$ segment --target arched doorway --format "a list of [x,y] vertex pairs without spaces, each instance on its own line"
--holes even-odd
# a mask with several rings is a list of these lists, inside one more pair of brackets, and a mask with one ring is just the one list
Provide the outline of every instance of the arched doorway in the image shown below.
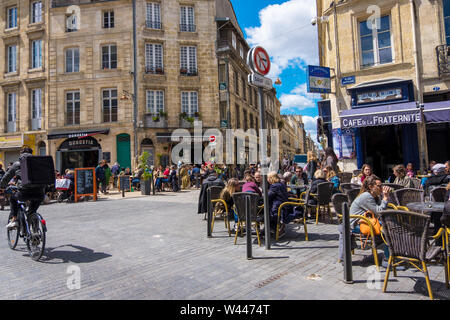
[[148,138],[146,138],[141,141],[141,154],[144,152],[148,152],[150,156],[149,157],[147,161],[147,163],[149,166],[153,166],[154,164],[154,155],[155,157],[154,150],[154,146],[152,140]]
[[131,148],[130,135],[128,134],[120,134],[116,136],[117,162],[119,163],[120,167],[125,168],[129,167],[131,170]]
[[73,138],[69,138],[62,142],[58,149],[58,153],[60,153],[60,171],[63,172],[67,169],[94,167],[98,165],[101,152],[101,146],[95,138],[88,136],[89,137],[79,138],[75,137]]

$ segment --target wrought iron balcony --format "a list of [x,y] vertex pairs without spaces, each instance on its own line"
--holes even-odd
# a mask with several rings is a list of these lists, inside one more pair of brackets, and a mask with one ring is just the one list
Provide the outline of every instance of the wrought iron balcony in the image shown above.
[[167,127],[167,121],[166,117],[163,117],[158,114],[145,114],[145,123],[144,121],[145,128],[163,128]]
[[192,24],[180,24],[180,31],[185,32],[196,32],[196,25]]
[[162,68],[156,67],[152,67],[146,66],[145,71],[148,74],[156,74],[163,75],[164,73],[164,69]]
[[180,69],[180,74],[186,76],[197,76],[198,74],[198,73],[197,69]]
[[450,47],[446,45],[440,45],[436,47],[438,66],[438,68],[439,76],[446,75],[450,74]]
[[152,29],[162,29],[162,23],[158,21],[146,20],[146,27]]

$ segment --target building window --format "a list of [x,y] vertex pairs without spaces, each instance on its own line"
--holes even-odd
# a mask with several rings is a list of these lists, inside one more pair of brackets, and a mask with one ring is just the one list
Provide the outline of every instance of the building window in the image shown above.
[[18,8],[16,7],[12,7],[7,9],[7,29],[16,28],[18,27],[18,15],[17,17],[18,12]]
[[146,99],[147,107],[147,113],[152,114],[159,114],[159,113],[164,111],[164,91],[161,91],[149,90],[146,92],[147,96],[147,101]]
[[38,88],[40,89],[35,89],[31,91],[31,109],[32,121],[31,119],[32,125],[32,130],[37,130],[41,129],[42,107],[42,89]]
[[243,77],[241,78],[242,84],[242,95],[244,100],[247,100],[247,96],[246,92],[247,88],[245,79]]
[[384,16],[379,19],[379,24],[377,27],[375,19],[373,26],[370,21],[366,21],[360,22],[360,34],[362,58],[362,66],[365,67],[393,62],[392,61],[392,48],[391,43],[390,20],[390,16]]
[[7,94],[7,132],[14,132],[16,131],[16,127],[17,103],[17,94],[16,92],[12,92]]
[[31,68],[34,69],[41,68],[42,66],[42,40],[33,40],[31,44],[32,49],[31,56]]
[[31,23],[38,23],[42,22],[42,1],[33,1],[31,4]]
[[236,103],[235,107],[236,115],[236,129],[240,129],[241,126],[240,121],[240,112],[239,107]]
[[117,46],[115,45],[107,45],[102,47],[102,69],[116,69],[117,67]]
[[247,122],[247,112],[244,108],[243,113],[244,129],[244,131],[247,131],[248,127]]
[[80,70],[80,65],[79,48],[69,48],[71,49],[66,49],[66,73],[79,72]]
[[162,29],[161,18],[161,13],[160,4],[158,3],[147,3],[146,22],[146,24],[147,28],[158,29]]
[[103,12],[103,28],[114,28],[114,11],[106,11],[108,12]]
[[162,44],[146,44],[146,71],[147,73],[158,74],[163,74],[163,48]]
[[444,17],[445,28],[446,44],[449,45],[450,45],[450,2],[448,1],[443,1],[443,5]]
[[235,94],[238,95],[239,95],[239,86],[238,75],[236,71],[234,70],[235,71],[234,74],[234,82]]
[[16,72],[17,70],[17,45],[12,45],[7,47],[7,69],[8,73]]
[[79,91],[76,91],[72,92],[67,92],[66,95],[66,124],[69,125],[80,124],[80,93]]
[[240,47],[240,55],[243,60],[244,58],[244,49],[242,44]]
[[249,118],[250,124],[250,128],[254,129],[253,115],[250,113]]
[[232,45],[235,50],[237,47],[237,43],[236,36],[234,32],[232,32]]
[[77,16],[75,13],[66,17],[66,32],[74,32],[78,30],[78,25]]
[[190,75],[192,76],[197,75],[197,62],[196,47],[192,46],[193,47],[181,47],[180,50],[180,73],[184,75]]
[[117,90],[115,89],[106,89],[104,90],[103,91],[103,122],[117,122],[117,109],[118,104],[117,95]]
[[198,113],[198,93],[195,91],[190,91],[188,92],[182,92],[181,95],[181,106],[182,108],[181,112],[187,114],[193,117],[195,113]]
[[192,6],[182,6],[180,12],[180,31],[189,32],[194,32],[196,31],[196,27],[194,21],[195,21],[194,12],[194,7]]

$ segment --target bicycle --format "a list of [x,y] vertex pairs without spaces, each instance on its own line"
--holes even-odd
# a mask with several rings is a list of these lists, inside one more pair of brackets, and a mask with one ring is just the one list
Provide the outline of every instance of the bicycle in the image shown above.
[[[7,229],[7,236],[9,247],[13,250],[15,249],[19,241],[19,237],[23,238],[30,256],[34,261],[38,261],[43,255],[45,248],[47,227],[46,226],[46,222],[40,214],[36,212],[30,212],[26,202],[18,201],[19,208],[17,217],[19,225],[16,227]],[[4,191],[12,193],[17,192],[18,188],[14,186],[10,186]]]

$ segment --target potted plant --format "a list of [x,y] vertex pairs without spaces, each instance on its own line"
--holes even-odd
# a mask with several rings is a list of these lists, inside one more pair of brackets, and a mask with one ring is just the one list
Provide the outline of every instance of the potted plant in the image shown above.
[[160,120],[160,119],[159,115],[154,115],[156,116],[152,116],[152,120],[155,122],[159,122]]
[[163,118],[167,118],[168,115],[166,111],[165,113],[163,110],[160,110],[159,113],[159,117]]
[[156,68],[156,74],[164,74],[164,73],[162,68]]
[[141,193],[144,195],[150,195],[151,190],[151,186],[152,172],[150,167],[148,164],[148,159],[151,155],[147,152],[143,152],[141,156],[139,158],[139,163],[138,167],[140,170],[144,170],[141,176],[141,183],[140,181],[141,187]]
[[180,69],[180,73],[185,75],[186,73],[187,75],[187,69],[182,69],[184,68]]
[[194,115],[195,118],[199,120],[201,120],[201,114],[199,112],[195,112]]

